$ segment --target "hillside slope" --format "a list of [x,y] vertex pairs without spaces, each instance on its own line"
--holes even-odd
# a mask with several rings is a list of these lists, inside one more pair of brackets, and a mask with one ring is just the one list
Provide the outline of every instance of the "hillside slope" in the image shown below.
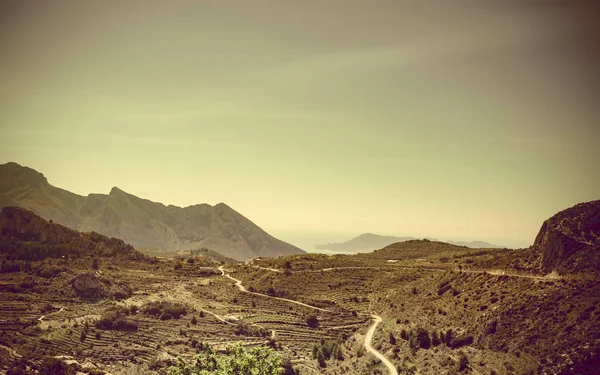
[[600,200],[580,204],[562,211],[556,214],[544,222],[534,242],[533,250],[540,254],[541,259],[540,266],[542,271],[548,273],[556,270],[559,274],[586,273],[600,273]]
[[77,230],[88,232],[93,231],[113,237],[120,238],[138,248],[153,248],[168,251],[197,249],[203,247],[216,251],[228,257],[240,260],[261,256],[266,257],[303,253],[301,249],[273,237],[239,213],[222,202],[214,206],[206,204],[199,204],[183,208],[154,202],[134,196],[114,187],[109,194],[91,194],[86,197],[52,186],[42,174],[32,169],[14,163],[0,164],[0,207],[11,206],[19,206],[30,210],[44,218]]
[[119,239],[106,236],[94,232],[84,233],[56,224],[47,221],[30,211],[19,207],[4,207],[0,213],[0,253],[6,254],[6,258],[10,260],[20,260],[33,261],[42,260],[48,257],[52,258],[106,257],[114,259],[145,260],[149,258]]

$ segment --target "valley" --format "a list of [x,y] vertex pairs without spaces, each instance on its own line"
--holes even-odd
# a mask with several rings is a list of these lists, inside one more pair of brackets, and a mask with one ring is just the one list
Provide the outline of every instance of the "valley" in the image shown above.
[[598,1],[392,1],[331,0],[323,1],[148,1],[1,0],[0,6],[0,375],[600,375],[600,105],[600,6]]
[[[366,374],[545,374],[594,373],[600,346],[600,292],[595,274],[577,265],[572,272],[543,272],[539,266],[546,255],[540,246],[527,249],[476,249],[428,240],[412,240],[396,243],[370,253],[343,255],[302,254],[247,260],[244,264],[223,258],[219,261],[201,255],[166,259],[147,257],[120,241],[96,234],[81,233],[47,222],[24,209],[4,208],[2,214],[0,293],[0,365],[4,374],[25,374],[40,368],[53,357],[78,372],[97,374],[164,374],[181,360],[190,362],[209,347],[225,356],[236,341],[249,348],[269,348],[284,360],[285,374],[361,375]],[[585,220],[577,226],[585,230]]]

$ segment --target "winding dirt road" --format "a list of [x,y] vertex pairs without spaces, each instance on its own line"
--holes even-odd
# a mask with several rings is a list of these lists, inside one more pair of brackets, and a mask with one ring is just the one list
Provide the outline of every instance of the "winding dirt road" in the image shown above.
[[39,318],[37,320],[41,322],[42,320],[48,316],[57,314],[63,311],[64,309],[65,308],[61,307],[60,310],[53,313],[51,313],[47,315],[43,315]]
[[13,349],[10,347],[0,344],[0,348],[4,349],[8,351],[9,357],[16,358],[22,358],[22,356]]
[[382,321],[381,317],[377,315],[371,315],[374,320],[373,325],[369,329],[365,337],[364,346],[367,351],[371,353],[375,356],[382,361],[383,364],[387,367],[390,374],[393,375],[399,375],[394,365],[382,354],[375,349],[371,345],[374,333],[378,324]]
[[265,294],[254,292],[249,291],[242,285],[242,281],[231,276],[224,271],[223,265],[218,268],[221,272],[223,276],[228,278],[235,282],[235,286],[236,285],[240,291],[251,294],[271,298],[296,304],[302,306],[310,308],[316,310],[326,312],[334,312],[329,310],[314,306],[290,299],[280,297],[272,296]]
[[[366,350],[376,356],[388,369],[390,375],[399,375],[394,365],[382,354],[372,347],[371,343],[372,343],[373,336],[378,324],[383,320],[379,315],[372,315],[374,322],[367,332],[364,343]],[[231,276],[224,271],[223,265],[218,268],[221,272],[222,276],[226,277],[233,281],[240,291],[251,294],[263,296],[289,302],[321,311],[330,312],[331,311],[297,301],[280,297],[276,297],[249,291],[242,285],[242,281]],[[272,332],[273,336],[275,333],[273,330]],[[275,269],[269,269],[273,271]],[[333,268],[328,270],[333,270]]]

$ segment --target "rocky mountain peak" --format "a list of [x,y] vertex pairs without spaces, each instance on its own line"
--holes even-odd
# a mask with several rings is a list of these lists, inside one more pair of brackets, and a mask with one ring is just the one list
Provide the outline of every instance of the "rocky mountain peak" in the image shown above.
[[48,183],[46,177],[41,173],[35,170],[12,162],[0,165],[0,174],[3,178],[0,181],[0,187],[3,191],[13,186],[37,186]]

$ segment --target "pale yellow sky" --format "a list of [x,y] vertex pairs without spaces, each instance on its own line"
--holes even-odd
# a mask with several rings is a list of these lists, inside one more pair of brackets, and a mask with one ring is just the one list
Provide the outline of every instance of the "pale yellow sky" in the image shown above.
[[543,220],[559,210],[581,202],[600,198],[598,97],[596,8],[583,1],[576,8],[557,1],[419,1],[258,1],[59,1],[2,1],[0,11],[0,162],[14,161],[42,171],[53,185],[81,194],[110,191],[112,185],[146,199],[182,206],[223,201],[273,234],[293,242],[317,235],[375,233],[461,240],[484,240],[510,246],[530,245]]

